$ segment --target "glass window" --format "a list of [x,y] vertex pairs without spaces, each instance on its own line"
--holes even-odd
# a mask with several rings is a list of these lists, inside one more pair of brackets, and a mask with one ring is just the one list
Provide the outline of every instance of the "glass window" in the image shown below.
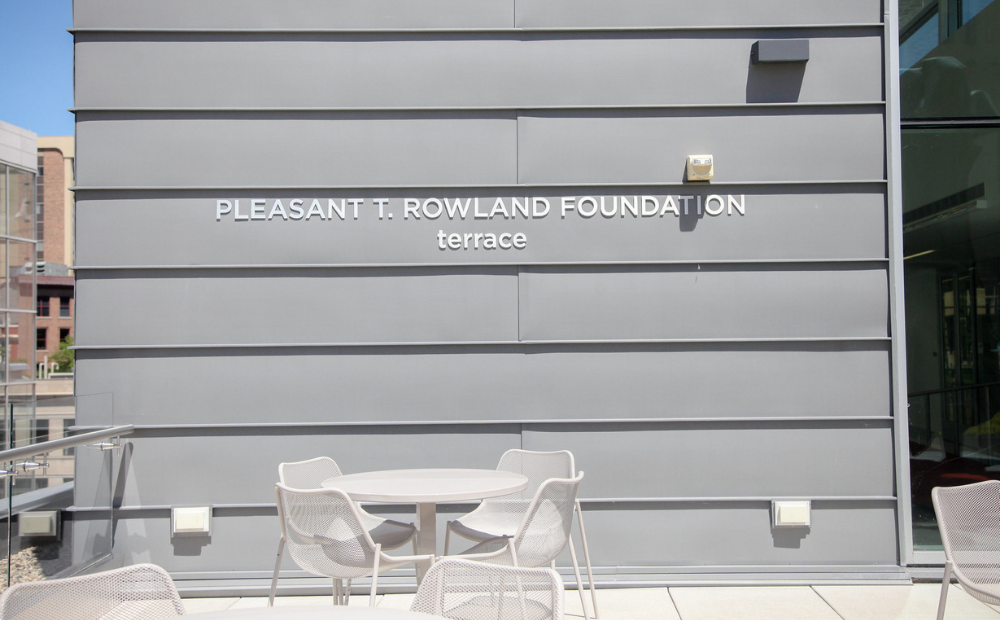
[[[63,437],[67,437],[73,434],[69,429],[76,424],[75,418],[68,418],[63,420]],[[70,447],[63,450],[63,455],[70,456],[75,454],[75,447]]]
[[36,331],[36,348],[39,350],[43,350],[47,349],[47,328],[37,328]]
[[945,125],[935,128],[904,128],[902,135],[904,276],[910,448],[914,544],[917,549],[941,547],[929,493],[936,486],[951,486],[1000,477],[1000,413],[994,404],[1000,401],[1000,189],[1000,127],[957,128]]
[[961,4],[962,18],[963,25],[969,21],[990,4],[993,0],[962,0]]
[[7,205],[8,204],[7,189],[8,182],[7,175],[7,166],[0,164],[0,235],[7,235],[7,214],[8,210]]
[[901,112],[903,119],[994,118],[1000,116],[1000,80],[996,80],[997,66],[1000,61],[1000,45],[995,44],[1000,38],[1000,2],[990,2],[986,0],[969,0],[960,3],[962,24],[951,24],[948,37],[938,44],[939,30],[935,18],[906,33],[901,34],[900,61]]
[[40,443],[49,440],[49,435],[50,419],[36,419],[35,424],[34,443]]
[[60,297],[60,317],[70,317],[70,305],[71,299],[68,297]]
[[921,24],[900,43],[899,51],[901,72],[911,68],[929,52],[938,46],[939,34],[939,14],[935,12],[928,15],[925,21]]
[[39,297],[37,300],[37,315],[40,317],[49,317],[49,299],[46,297]]
[[33,240],[34,228],[34,202],[35,174],[30,172],[9,168],[8,175],[9,235]]

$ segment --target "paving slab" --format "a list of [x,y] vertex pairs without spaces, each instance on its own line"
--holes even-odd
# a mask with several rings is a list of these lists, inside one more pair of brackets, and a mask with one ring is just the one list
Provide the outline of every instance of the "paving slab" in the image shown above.
[[390,594],[377,596],[377,606],[383,608],[408,610],[412,604],[415,594]]
[[669,587],[671,596],[681,620],[842,620],[835,610],[809,587],[779,586],[754,586],[748,587],[727,586],[723,587]]
[[211,612],[228,609],[239,601],[239,597],[229,597],[227,598],[187,598],[182,600],[185,610],[187,614]]
[[[627,588],[597,589],[597,597],[600,620],[681,620],[672,600],[668,588]],[[575,619],[583,617],[580,600],[576,590],[567,590],[566,595],[566,617]],[[591,603],[589,589],[585,594],[589,612]]]
[[[935,620],[942,586],[932,583],[922,583],[909,585],[887,586],[813,586],[814,590],[845,620]],[[970,596],[955,584],[949,590],[945,612],[945,620],[1000,620],[1000,613]]]

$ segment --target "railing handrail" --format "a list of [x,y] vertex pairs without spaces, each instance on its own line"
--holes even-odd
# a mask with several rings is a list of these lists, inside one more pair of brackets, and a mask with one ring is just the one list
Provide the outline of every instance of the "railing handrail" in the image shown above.
[[0,462],[12,461],[17,459],[41,454],[60,449],[84,445],[109,438],[134,433],[134,425],[129,424],[110,428],[37,443],[0,451]]
[[976,389],[991,387],[1000,386],[1000,382],[988,382],[990,383],[985,383],[961,386],[946,388],[941,388],[909,393],[908,398],[934,395]]

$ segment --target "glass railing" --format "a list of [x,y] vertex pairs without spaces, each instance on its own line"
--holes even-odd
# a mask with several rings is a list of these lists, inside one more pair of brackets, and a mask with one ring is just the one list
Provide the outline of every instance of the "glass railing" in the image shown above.
[[961,387],[942,389],[910,394],[908,400],[911,488],[912,493],[914,546],[918,549],[941,549],[941,542],[931,500],[931,489],[940,486],[954,486],[1000,478],[1000,382]]
[[[110,557],[113,543],[114,477],[122,436],[132,433],[132,426],[113,426],[113,401],[109,394],[87,396],[47,397],[43,394],[20,402],[10,402],[4,416],[5,449],[0,451],[0,484],[3,500],[0,512],[0,587],[76,574]],[[97,476],[77,477],[76,471],[100,472]],[[86,424],[97,420],[111,424]]]

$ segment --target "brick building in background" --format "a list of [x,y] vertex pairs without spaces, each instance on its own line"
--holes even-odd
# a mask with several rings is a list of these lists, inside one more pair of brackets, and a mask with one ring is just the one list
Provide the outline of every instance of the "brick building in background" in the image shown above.
[[[73,336],[74,296],[74,277],[70,269],[74,254],[73,229],[74,198],[70,189],[75,183],[74,137],[70,136],[38,137],[38,163],[36,213],[37,254],[36,258],[37,280],[37,319],[36,328],[37,362],[42,364],[57,351],[61,342]],[[52,371],[50,361],[47,370]]]

